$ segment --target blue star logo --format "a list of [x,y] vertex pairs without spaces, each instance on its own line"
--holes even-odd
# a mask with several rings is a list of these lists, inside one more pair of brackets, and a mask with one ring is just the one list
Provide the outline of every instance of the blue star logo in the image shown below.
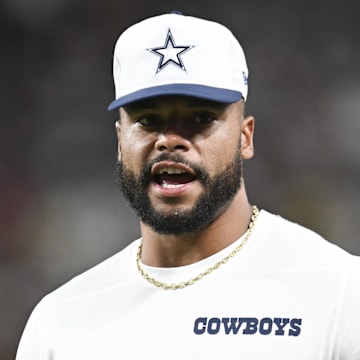
[[186,46],[178,46],[176,45],[172,34],[169,28],[165,41],[164,46],[160,47],[151,48],[147,49],[149,51],[160,57],[156,73],[160,71],[165,67],[171,63],[177,66],[186,72],[186,69],[181,58],[182,55],[194,47],[194,45]]

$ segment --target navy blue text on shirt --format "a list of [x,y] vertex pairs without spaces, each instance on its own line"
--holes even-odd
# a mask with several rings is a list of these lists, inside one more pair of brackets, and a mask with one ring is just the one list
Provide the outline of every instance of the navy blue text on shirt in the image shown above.
[[206,334],[213,335],[221,334],[232,335],[253,335],[257,334],[264,335],[287,336],[299,336],[301,332],[302,319],[298,318],[264,317],[265,318],[247,317],[224,317],[220,318],[216,317],[199,317],[194,322],[194,333],[197,335],[202,335]]

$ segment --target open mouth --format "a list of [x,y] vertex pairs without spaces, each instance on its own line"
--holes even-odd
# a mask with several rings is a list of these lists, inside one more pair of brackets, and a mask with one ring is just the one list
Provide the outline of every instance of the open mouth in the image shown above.
[[191,182],[195,180],[196,176],[190,172],[182,168],[175,166],[163,166],[156,169],[155,174],[155,182],[164,188],[175,188]]

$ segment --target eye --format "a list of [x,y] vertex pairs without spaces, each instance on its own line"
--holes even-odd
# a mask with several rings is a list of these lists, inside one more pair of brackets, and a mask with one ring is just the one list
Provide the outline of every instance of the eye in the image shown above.
[[143,116],[135,121],[145,127],[152,127],[156,126],[160,124],[160,118],[154,115],[145,115],[147,116]]
[[197,125],[203,126],[211,124],[212,122],[216,120],[217,117],[213,114],[207,113],[197,113],[193,118],[192,122]]

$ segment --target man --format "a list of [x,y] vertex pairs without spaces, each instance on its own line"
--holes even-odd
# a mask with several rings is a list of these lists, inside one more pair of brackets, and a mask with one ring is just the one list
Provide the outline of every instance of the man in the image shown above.
[[114,57],[114,75],[116,98],[108,109],[118,109],[120,117],[116,124],[118,139],[118,179],[122,190],[139,217],[142,237],[114,256],[66,284],[43,299],[31,315],[19,346],[17,360],[124,359],[193,359],[360,360],[360,260],[326,241],[313,232],[248,204],[243,174],[243,161],[253,157],[254,117],[243,115],[248,87],[248,71],[242,48],[228,29],[214,22],[172,13],[147,19],[131,27],[121,35],[116,45]]

